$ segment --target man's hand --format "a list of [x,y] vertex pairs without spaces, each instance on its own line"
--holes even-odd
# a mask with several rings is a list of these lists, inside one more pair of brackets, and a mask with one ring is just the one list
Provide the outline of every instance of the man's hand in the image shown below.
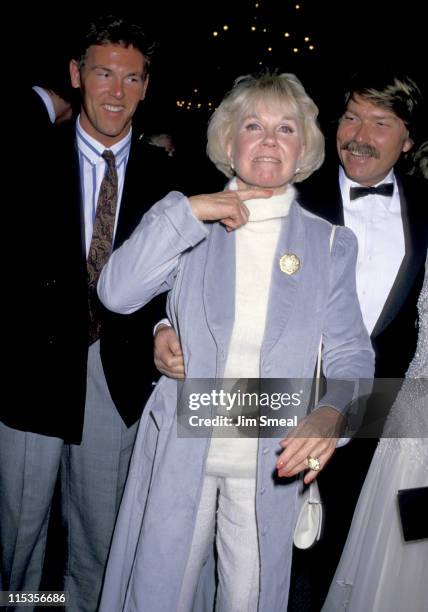
[[154,359],[157,369],[163,374],[174,379],[184,379],[185,373],[183,356],[177,334],[173,328],[164,324],[160,324],[157,328],[154,341]]

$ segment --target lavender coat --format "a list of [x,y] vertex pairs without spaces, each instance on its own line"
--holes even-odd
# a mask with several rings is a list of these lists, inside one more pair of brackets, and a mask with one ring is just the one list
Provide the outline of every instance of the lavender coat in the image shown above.
[[[204,466],[209,447],[208,438],[181,438],[177,437],[176,412],[177,382],[163,377],[154,390],[143,413],[109,559],[100,611],[162,612],[176,608],[191,543],[204,475]],[[188,378],[222,377],[234,318],[235,241],[233,233],[228,233],[219,223],[203,224],[193,217],[187,200],[181,193],[171,192],[146,214],[128,241],[114,253],[100,277],[99,294],[104,304],[114,312],[131,313],[162,291],[169,291],[167,314],[180,336]],[[266,327],[260,358],[262,378],[311,378],[314,371],[319,341],[323,336],[323,368],[326,376],[332,378],[370,378],[373,374],[373,352],[362,319],[355,287],[356,238],[348,228],[338,227],[330,254],[331,223],[305,211],[294,201],[288,217],[284,218],[273,266]],[[259,530],[260,574],[259,612],[287,609],[293,532],[299,505],[299,487],[297,481],[277,485],[272,478],[278,450],[278,439],[260,439],[258,452],[256,510]],[[296,274],[288,275],[280,271],[278,260],[286,252],[297,254],[301,264]],[[336,395],[332,390],[321,401],[342,410],[349,399]]]

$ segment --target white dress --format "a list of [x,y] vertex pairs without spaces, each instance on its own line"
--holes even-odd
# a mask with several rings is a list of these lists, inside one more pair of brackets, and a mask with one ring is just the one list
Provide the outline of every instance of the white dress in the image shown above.
[[397,504],[397,490],[428,485],[428,317],[428,258],[425,279],[418,303],[419,317],[419,334],[416,352],[407,372],[405,380],[386,424],[384,435],[400,432],[407,436],[425,435],[425,437],[382,437],[374,456],[356,508],[349,534],[342,556],[322,611],[327,612],[428,612],[428,540],[405,542],[402,533]]

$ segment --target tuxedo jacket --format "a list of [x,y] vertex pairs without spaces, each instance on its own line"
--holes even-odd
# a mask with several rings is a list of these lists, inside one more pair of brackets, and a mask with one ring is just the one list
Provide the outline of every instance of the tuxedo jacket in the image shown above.
[[[81,439],[85,404],[88,345],[88,312],[86,254],[82,198],[74,124],[51,130],[52,137],[47,147],[40,143],[37,157],[26,164],[25,175],[13,174],[17,187],[16,204],[13,224],[15,247],[11,258],[12,311],[10,366],[7,377],[12,399],[2,406],[0,416],[4,424],[18,429],[63,438],[66,442],[79,443]],[[138,419],[156,377],[153,361],[153,324],[164,315],[164,302],[160,298],[130,316],[115,315],[103,308],[100,351],[104,371],[111,396],[124,422],[129,426]],[[126,173],[114,245],[114,250],[128,238],[146,210],[174,187],[179,187],[172,177],[170,161],[163,150],[148,145],[135,137],[132,142]]]
[[[428,244],[428,183],[409,176],[396,175],[400,197],[401,212],[405,241],[405,255],[393,285],[371,336],[376,358],[376,377],[389,378],[403,378],[415,351],[417,339],[417,300],[423,283],[425,258]],[[299,201],[303,207],[323,217],[336,224],[344,225],[343,203],[340,190],[337,164],[331,165],[326,164],[310,178],[298,185]],[[373,283],[382,271],[373,270]]]

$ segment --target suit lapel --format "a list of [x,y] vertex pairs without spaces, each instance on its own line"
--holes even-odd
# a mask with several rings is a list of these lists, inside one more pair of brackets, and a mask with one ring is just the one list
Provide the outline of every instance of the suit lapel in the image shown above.
[[339,225],[343,226],[345,224],[344,217],[343,202],[339,184],[338,180],[336,180],[335,185],[335,189],[331,195],[334,205],[332,208],[332,213],[328,219],[332,223],[335,225]]
[[144,213],[149,210],[151,206],[167,194],[173,187],[170,176],[171,172],[166,162],[167,156],[161,151],[133,136],[128,162],[126,169],[124,185],[114,245],[114,249],[118,248],[130,235],[141,219]]
[[75,202],[79,202],[79,207],[77,208],[80,226],[80,245],[81,251],[85,264],[85,272],[86,270],[86,242],[85,229],[84,206],[81,181],[77,147],[77,143],[75,138],[73,138],[73,160],[70,164],[70,167],[73,174],[73,179],[69,184],[74,186],[74,191],[73,198]]
[[324,166],[308,179],[298,185],[298,202],[304,208],[336,225],[344,225],[344,218],[343,205],[338,176],[338,164],[333,166],[329,165]]
[[[70,126],[65,126],[58,129],[58,138],[60,139],[62,155],[62,161],[54,180],[58,186],[59,191],[63,193],[63,200],[64,200],[60,210],[63,217],[64,227],[68,228],[69,236],[73,236],[73,257],[75,262],[79,256],[86,276],[86,248],[85,235],[84,208],[81,185],[78,153],[74,129]],[[64,192],[64,185],[70,186]]]
[[426,232],[426,225],[420,222],[418,215],[418,209],[417,202],[411,202],[413,194],[410,189],[406,190],[401,180],[397,177],[400,199],[401,215],[403,226],[405,245],[405,254],[397,275],[393,285],[371,336],[375,337],[383,331],[394,319],[400,310],[408,294],[412,287],[419,270],[424,260],[425,247],[423,246],[424,239],[421,232]]
[[[137,160],[137,144],[133,140],[131,147],[129,158],[127,164],[117,227],[114,244],[114,249],[118,248],[129,236],[140,220],[143,212],[148,208],[145,204],[147,199],[145,187],[145,182],[146,168],[144,168],[144,156]],[[141,163],[139,178],[138,176],[137,167],[138,160]]]

